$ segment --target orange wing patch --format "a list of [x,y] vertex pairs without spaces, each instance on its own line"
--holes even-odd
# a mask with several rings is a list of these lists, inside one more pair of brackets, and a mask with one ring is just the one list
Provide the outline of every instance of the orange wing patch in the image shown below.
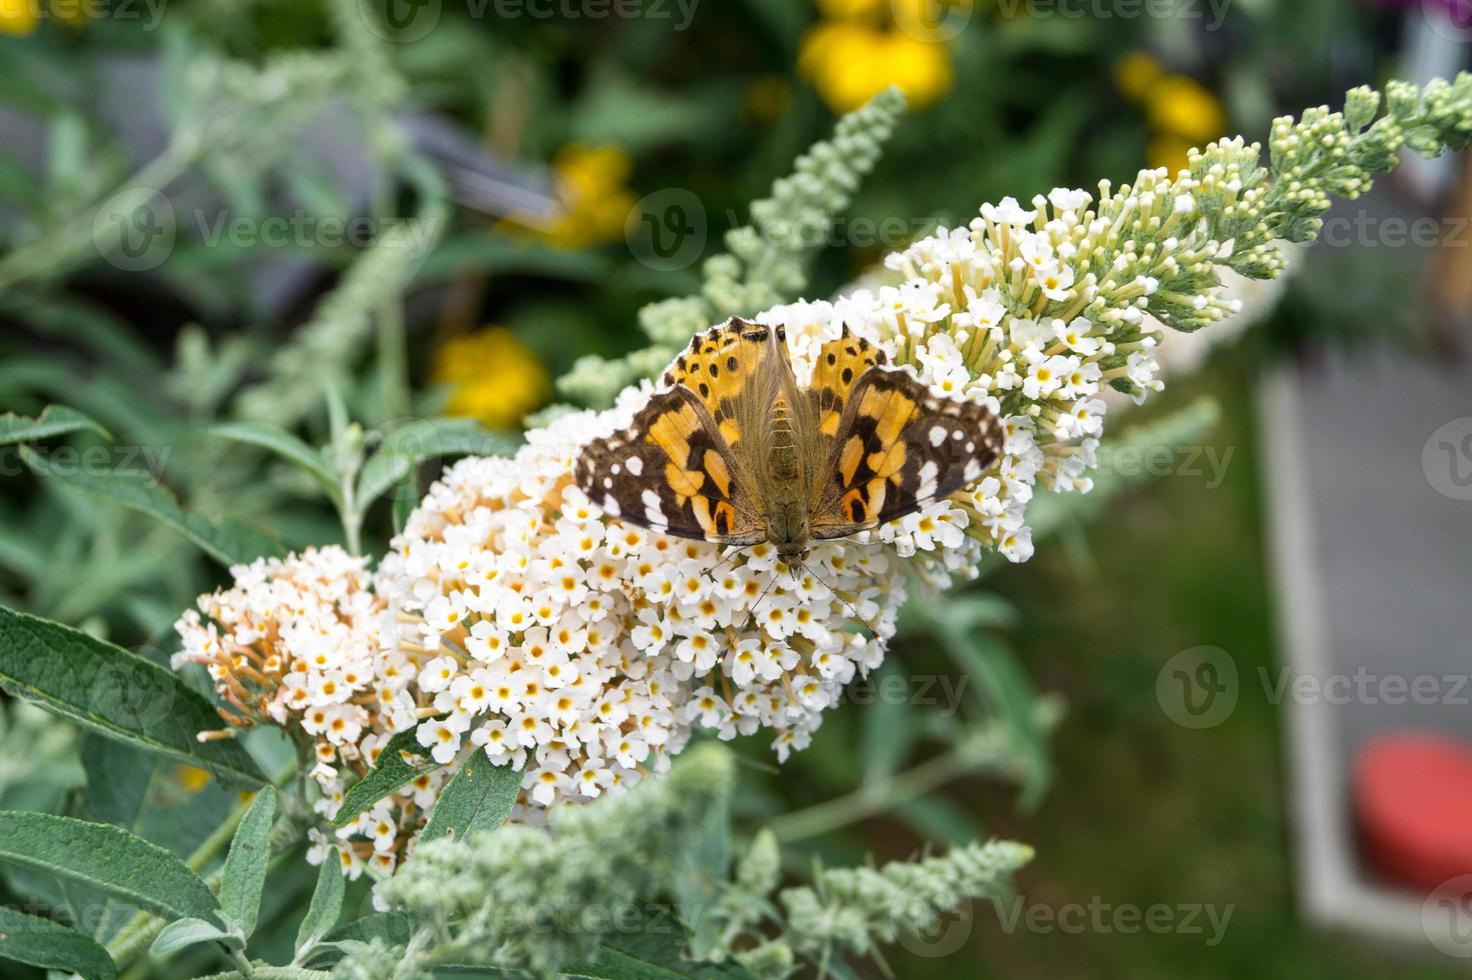
[[973,402],[933,396],[919,380],[907,372],[874,365],[853,385],[836,433],[828,467],[817,479],[811,524],[812,536],[819,539],[841,537],[904,516],[978,481],[1003,447],[1003,430],[991,411]]

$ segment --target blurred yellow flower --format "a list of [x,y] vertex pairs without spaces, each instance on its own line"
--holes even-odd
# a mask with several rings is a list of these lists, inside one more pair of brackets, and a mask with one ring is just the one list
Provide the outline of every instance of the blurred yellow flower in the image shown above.
[[1151,124],[1157,131],[1174,135],[1197,144],[1203,144],[1221,135],[1225,125],[1225,115],[1221,104],[1215,95],[1193,79],[1175,75],[1162,78],[1150,88],[1147,107]]
[[1186,166],[1188,149],[1203,146],[1224,133],[1225,111],[1219,99],[1209,90],[1193,79],[1182,75],[1166,74],[1159,61],[1146,52],[1137,51],[1129,54],[1116,65],[1115,82],[1120,91],[1130,99],[1144,104],[1151,136],[1147,149],[1147,164],[1153,168],[1164,167],[1173,174]]
[[0,33],[16,36],[25,36],[34,31],[39,19],[35,0],[0,0]]
[[581,249],[619,239],[623,236],[625,222],[636,203],[635,195],[624,185],[633,170],[632,159],[618,146],[572,143],[561,148],[554,157],[552,165],[562,208],[551,220],[512,219],[514,223],[528,229],[552,246],[564,249]]
[[892,0],[817,0],[816,5],[821,15],[826,18],[837,19],[870,16],[882,16],[889,10]]
[[1161,135],[1151,139],[1147,148],[1147,165],[1152,168],[1165,168],[1173,177],[1179,170],[1187,168],[1188,152],[1197,143],[1172,135]]
[[1136,101],[1145,101],[1152,87],[1164,74],[1162,66],[1158,60],[1146,52],[1136,51],[1125,56],[1117,65],[1115,71],[1115,82],[1120,91],[1129,98]]
[[812,81],[821,98],[838,113],[854,110],[890,85],[898,86],[913,107],[930,104],[949,92],[954,80],[949,54],[944,43],[922,40],[896,29],[878,28],[858,21],[837,20],[820,23],[804,36],[797,66]]
[[493,429],[511,429],[519,426],[526,415],[543,405],[551,393],[550,377],[545,367],[531,350],[518,339],[512,331],[502,326],[490,326],[474,333],[453,337],[441,345],[434,355],[431,376],[432,383],[451,388],[445,412],[453,416],[478,418]]
[[182,765],[174,768],[174,777],[177,784],[189,794],[196,794],[204,789],[211,782],[212,776],[208,771],[192,766]]

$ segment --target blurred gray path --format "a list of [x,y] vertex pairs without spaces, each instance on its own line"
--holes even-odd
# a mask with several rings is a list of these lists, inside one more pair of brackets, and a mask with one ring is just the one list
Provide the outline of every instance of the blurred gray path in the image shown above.
[[1403,937],[1472,955],[1467,932],[1444,934],[1422,896],[1386,891],[1365,874],[1356,861],[1347,797],[1349,770],[1358,747],[1377,732],[1399,729],[1433,730],[1472,738],[1472,562],[1472,364],[1438,363],[1384,351],[1362,351],[1354,355],[1334,354],[1311,366],[1285,365],[1268,378],[1259,395],[1260,424],[1266,457],[1265,487],[1284,666],[1308,695],[1283,698],[1301,905],[1312,920],[1358,932]]

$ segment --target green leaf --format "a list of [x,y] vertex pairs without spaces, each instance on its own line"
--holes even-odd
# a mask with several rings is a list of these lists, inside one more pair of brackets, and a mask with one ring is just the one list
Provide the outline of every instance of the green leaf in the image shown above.
[[179,532],[217,561],[227,566],[248,562],[263,555],[279,553],[281,549],[278,542],[259,531],[232,518],[215,525],[199,515],[184,511],[171,493],[151,475],[143,472],[97,471],[76,467],[57,466],[27,447],[21,446],[21,455],[32,471],[95,498],[113,503],[152,517]]
[[480,753],[474,753],[444,787],[421,837],[421,841],[433,840],[443,836],[462,839],[477,831],[494,829],[502,825],[510,815],[522,783],[523,770],[509,765],[494,765]]
[[520,444],[512,437],[492,432],[473,419],[434,419],[416,421],[399,427],[385,437],[381,446],[366,462],[358,482],[356,498],[359,507],[364,507],[395,485],[407,479],[417,465],[425,460],[458,455],[511,455]]
[[35,917],[0,906],[0,957],[40,968],[78,974],[89,980],[115,980],[116,966],[104,948],[89,937],[49,920]]
[[369,942],[375,938],[382,939],[388,946],[404,946],[410,941],[416,930],[416,921],[414,917],[403,912],[391,911],[380,913],[373,913],[348,923],[330,933],[328,938],[332,943],[355,942]]
[[19,811],[0,812],[0,862],[49,873],[58,878],[87,885],[169,919],[210,917],[219,906],[206,884],[175,855],[109,824],[99,824],[56,815]]
[[240,936],[222,928],[216,924],[196,918],[185,918],[170,923],[159,933],[149,949],[155,955],[162,956],[193,945],[216,942],[243,948]]
[[112,436],[97,422],[80,412],[65,406],[49,405],[34,419],[11,413],[0,414],[0,445],[37,441],[78,431],[89,430],[109,440]]
[[888,697],[883,694],[891,686],[889,680],[892,676],[902,685],[906,682],[896,660],[891,658],[866,683],[866,687],[880,693],[862,714],[862,738],[863,780],[868,785],[893,775],[908,757],[920,735],[916,709],[907,698]]
[[220,782],[198,767],[149,754],[124,743],[89,733],[81,744],[80,757],[86,776],[85,806],[90,818],[113,824],[187,859],[227,817],[234,805],[236,794],[223,788]]
[[203,768],[235,786],[256,787],[268,781],[244,749],[233,741],[198,742],[199,731],[218,728],[221,720],[208,702],[173,673],[155,663],[82,632],[48,620],[0,607],[0,687],[99,733],[150,752]]
[[295,949],[298,956],[316,946],[334,929],[341,912],[345,888],[340,861],[330,859],[323,861],[308,911],[299,928]]
[[1027,763],[1027,776],[1021,800],[1025,807],[1034,804],[1046,789],[1051,776],[1045,734],[1034,706],[1038,697],[1031,681],[1004,644],[984,631],[966,629],[965,612],[952,617],[941,607],[935,607],[930,618],[936,633],[946,650],[960,669],[975,677],[980,684],[975,694],[983,708],[999,715],[1012,731]]
[[419,744],[415,736],[416,728],[394,735],[381,752],[379,764],[347,791],[341,808],[334,822],[337,827],[345,826],[380,800],[396,791],[421,774],[433,771],[440,767]]
[[224,865],[219,897],[221,908],[228,921],[239,928],[244,937],[249,938],[255,929],[270,858],[270,835],[277,811],[277,793],[273,787],[267,786],[258,793],[237,829]]
[[272,424],[257,422],[230,422],[215,425],[208,431],[218,437],[266,449],[311,475],[332,499],[336,499],[339,489],[336,476],[321,453],[284,428]]

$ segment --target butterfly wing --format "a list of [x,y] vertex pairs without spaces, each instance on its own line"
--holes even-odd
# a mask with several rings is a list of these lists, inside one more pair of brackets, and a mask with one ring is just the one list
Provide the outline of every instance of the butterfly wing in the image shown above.
[[733,545],[756,544],[767,536],[759,510],[715,424],[692,391],[680,385],[655,393],[627,429],[589,444],[574,467],[577,485],[609,514],[626,521],[677,536]]
[[767,527],[749,459],[761,442],[764,417],[753,407],[764,397],[756,390],[778,375],[769,360],[773,343],[769,328],[735,319],[697,335],[663,377],[664,388],[656,392],[628,429],[587,446],[576,467],[576,480],[590,499],[625,520],[679,536],[735,545],[755,544],[767,538]]
[[851,385],[832,439],[832,451],[817,483],[811,530],[814,539],[842,537],[906,515],[976,482],[1003,448],[1004,432],[995,414],[977,403],[934,396],[913,374],[874,363]]

